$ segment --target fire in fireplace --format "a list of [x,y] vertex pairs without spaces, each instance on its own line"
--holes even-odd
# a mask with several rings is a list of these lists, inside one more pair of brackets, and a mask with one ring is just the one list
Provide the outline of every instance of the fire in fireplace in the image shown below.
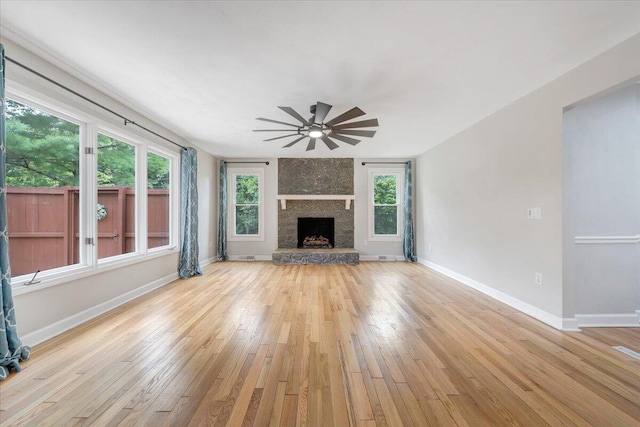
[[334,240],[335,236],[334,235],[334,218],[298,218],[298,248],[333,248],[335,243]]

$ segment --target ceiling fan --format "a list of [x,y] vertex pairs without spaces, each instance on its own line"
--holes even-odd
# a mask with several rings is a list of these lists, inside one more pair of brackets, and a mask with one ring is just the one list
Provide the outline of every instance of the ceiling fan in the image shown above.
[[272,141],[285,138],[296,137],[282,148],[288,148],[306,138],[310,138],[305,151],[314,150],[318,139],[322,140],[329,149],[334,150],[340,146],[333,139],[355,146],[360,140],[347,136],[373,137],[376,132],[371,130],[362,130],[357,128],[378,127],[378,119],[373,119],[351,122],[350,120],[367,114],[359,108],[355,107],[340,115],[326,122],[325,120],[332,106],[318,101],[315,105],[310,106],[311,117],[307,120],[290,107],[279,106],[279,108],[297,120],[300,124],[289,123],[260,117],[255,119],[292,127],[288,129],[258,129],[253,132],[292,132],[286,135],[267,139],[263,141]]

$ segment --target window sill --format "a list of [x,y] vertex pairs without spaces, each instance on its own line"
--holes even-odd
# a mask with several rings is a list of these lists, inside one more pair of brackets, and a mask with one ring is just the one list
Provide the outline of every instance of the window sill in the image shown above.
[[228,242],[253,242],[264,241],[265,239],[264,237],[258,236],[245,236],[247,237],[241,236],[229,236],[227,239]]
[[158,250],[154,250],[146,255],[139,255],[128,257],[124,259],[113,260],[98,264],[96,267],[80,266],[68,271],[52,274],[50,277],[42,276],[40,284],[26,285],[26,282],[12,285],[12,292],[13,296],[17,296],[39,291],[52,287],[106,272],[131,265],[174,254],[180,251],[174,246]]
[[369,236],[368,241],[373,242],[401,242],[402,240],[402,236],[395,235],[391,236],[383,236],[379,235],[381,236]]

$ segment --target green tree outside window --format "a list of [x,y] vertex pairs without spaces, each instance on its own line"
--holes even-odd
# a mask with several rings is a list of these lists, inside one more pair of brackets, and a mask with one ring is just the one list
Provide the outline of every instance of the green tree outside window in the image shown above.
[[259,177],[255,174],[237,174],[235,178],[235,235],[255,235],[259,234]]
[[[6,99],[6,120],[7,170],[6,174],[7,186],[14,187],[55,187],[79,185],[79,156],[80,126],[26,105]],[[135,150],[132,146],[100,134],[98,138],[98,186],[135,186],[135,158],[132,154]],[[165,189],[169,188],[169,162],[159,156],[149,156],[147,165],[150,188]]]
[[398,235],[397,175],[393,175],[375,174],[373,180],[373,187],[374,213],[373,217],[374,225],[374,235]]

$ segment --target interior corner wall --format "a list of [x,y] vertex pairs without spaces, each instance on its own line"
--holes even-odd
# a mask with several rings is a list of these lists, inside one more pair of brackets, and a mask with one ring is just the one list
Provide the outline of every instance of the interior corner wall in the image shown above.
[[[177,278],[178,253],[167,251],[166,255],[152,258],[56,285],[23,293],[13,292],[19,333],[26,345],[32,345],[40,342],[143,293]],[[16,60],[106,106],[134,120],[183,145],[190,145],[186,141],[159,124],[122,104],[94,87],[83,82],[10,40],[0,38],[7,56]],[[12,64],[7,63],[7,86],[18,85],[33,91],[44,97],[57,100],[77,110],[83,111],[115,127],[122,127],[122,120]],[[214,257],[215,250],[210,241],[214,236],[212,232],[212,221],[206,218],[217,218],[216,198],[208,198],[211,183],[210,174],[216,159],[198,148],[199,226],[200,261],[205,262]],[[126,131],[178,153],[179,148],[142,130],[129,126]]]
[[217,158],[199,149],[197,158],[198,166],[197,182],[198,192],[198,226],[199,260],[203,263],[209,263],[213,261],[217,258],[217,240],[218,208],[219,204],[218,199],[218,162]]
[[[575,317],[575,295],[572,283],[563,282],[562,224],[563,220],[562,189],[562,119],[564,107],[640,75],[640,35],[636,35],[486,118],[420,156],[416,167],[417,251],[421,262],[445,269],[532,309],[538,317],[559,327],[563,319]],[[541,218],[537,220],[526,219],[529,207],[541,207]],[[543,285],[535,285],[535,272],[543,273]]]
[[640,78],[637,81],[566,109],[564,116],[563,168],[564,172],[564,268],[568,273],[564,282],[571,282],[575,290],[575,312],[585,324],[608,324],[612,321],[622,324],[620,315],[628,315],[632,324],[637,325],[636,310],[640,310],[640,199]]

